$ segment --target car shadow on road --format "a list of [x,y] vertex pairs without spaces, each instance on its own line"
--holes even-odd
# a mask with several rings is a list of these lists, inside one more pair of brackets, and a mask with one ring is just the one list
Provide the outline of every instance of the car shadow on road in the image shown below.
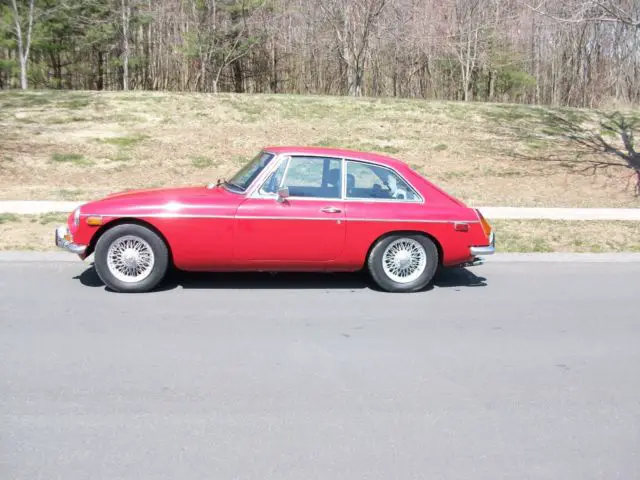
[[[344,273],[313,273],[283,272],[274,274],[265,272],[246,272],[210,273],[171,271],[154,291],[168,291],[180,287],[184,289],[229,289],[233,290],[242,289],[345,289],[356,290],[365,289],[382,292],[366,272]],[[485,278],[477,276],[467,268],[447,268],[439,271],[430,285],[424,291],[440,288],[480,287],[487,285]],[[109,290],[99,278],[93,266],[74,278],[80,281],[82,285],[89,287],[102,287]]]

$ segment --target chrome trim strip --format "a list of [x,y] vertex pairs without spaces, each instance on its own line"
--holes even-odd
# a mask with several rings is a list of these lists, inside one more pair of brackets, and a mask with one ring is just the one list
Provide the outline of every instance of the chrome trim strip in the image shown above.
[[[420,205],[424,204],[423,202],[392,199],[367,199],[351,198],[329,197],[303,197],[292,196],[288,197],[297,201],[317,201],[332,202],[339,201],[349,203],[386,203],[398,205],[406,205],[411,204]],[[254,194],[248,198],[254,199],[271,200],[277,200],[277,194],[267,194],[259,193],[258,189]]]
[[[278,189],[282,188],[284,180],[286,179],[289,170],[291,165],[291,160],[292,160],[291,156],[286,155],[282,158],[284,159],[281,161],[286,163],[285,170],[283,173],[282,179],[280,181],[278,185]],[[280,164],[278,164],[278,166],[273,170],[271,174],[275,173],[280,166]],[[269,174],[269,177],[265,178],[264,182],[262,183],[261,188],[262,188],[270,176]],[[277,197],[277,192],[276,195]]]
[[333,216],[313,217],[290,217],[282,216],[278,217],[272,216],[238,216],[234,219],[243,220],[284,220],[307,221],[344,221],[347,219],[344,217]]
[[100,214],[86,214],[89,216],[99,216],[113,218],[133,217],[144,218],[167,218],[165,219],[180,218],[225,219],[230,220],[234,219],[279,220],[312,220],[323,221],[330,220],[334,221],[367,222],[385,222],[389,223],[393,222],[402,223],[455,223],[463,221],[470,224],[476,224],[480,221],[452,219],[407,219],[391,218],[387,219],[373,218],[350,218],[345,216],[337,217],[326,217],[322,216],[316,217],[277,216],[241,215],[236,216],[230,215],[180,214],[182,213],[169,213],[153,214],[137,213],[115,214],[102,213]]
[[93,214],[93,216],[100,216],[110,218],[124,218],[128,217],[137,218],[165,218],[169,219],[176,218],[196,218],[219,219],[233,219],[237,217],[230,215],[214,215],[202,214],[170,213],[154,213],[136,212],[127,212],[125,213],[110,214],[110,213]]
[[347,162],[345,158],[341,158],[341,192],[340,194],[343,201],[346,199],[346,190],[347,192],[346,183],[346,164]]
[[[432,219],[434,220],[426,219],[381,219],[359,218],[351,218],[347,217],[344,219],[348,221],[367,222],[388,222],[411,223],[456,223],[462,220],[456,220]],[[473,224],[476,223],[481,223],[476,221],[465,221],[465,223]]]

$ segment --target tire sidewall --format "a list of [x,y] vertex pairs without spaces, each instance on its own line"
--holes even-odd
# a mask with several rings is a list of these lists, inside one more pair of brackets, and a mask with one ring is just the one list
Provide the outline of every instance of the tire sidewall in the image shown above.
[[[419,291],[426,287],[434,277],[439,265],[439,257],[438,250],[435,244],[432,240],[425,236],[417,234],[391,234],[381,239],[376,243],[371,252],[368,259],[368,268],[371,275],[378,286],[384,290],[391,292],[414,292]],[[398,283],[388,277],[383,268],[383,255],[388,245],[395,241],[403,238],[414,240],[420,243],[425,250],[427,264],[425,269],[419,277],[411,282],[405,283]]]
[[[157,286],[162,280],[167,272],[169,263],[168,250],[163,240],[153,231],[143,226],[134,224],[122,224],[109,229],[101,236],[96,244],[94,265],[97,273],[101,280],[111,289],[118,292],[129,293],[147,292]],[[154,265],[150,274],[140,282],[132,283],[124,282],[118,279],[110,272],[107,262],[107,253],[110,246],[116,239],[127,235],[134,235],[146,241],[152,249],[154,256]]]

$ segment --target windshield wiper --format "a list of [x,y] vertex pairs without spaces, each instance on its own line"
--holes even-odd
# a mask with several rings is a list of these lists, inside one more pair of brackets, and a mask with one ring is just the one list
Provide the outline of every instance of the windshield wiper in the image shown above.
[[216,184],[217,187],[222,186],[227,186],[235,188],[239,190],[244,190],[242,186],[237,183],[233,182],[230,182],[225,179],[218,179],[217,183]]

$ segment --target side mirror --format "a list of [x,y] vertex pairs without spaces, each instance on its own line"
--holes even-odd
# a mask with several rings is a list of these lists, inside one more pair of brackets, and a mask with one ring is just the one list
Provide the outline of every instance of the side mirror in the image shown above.
[[289,196],[289,191],[288,187],[284,186],[284,187],[279,188],[277,192],[277,198],[278,202],[282,202],[288,198]]

